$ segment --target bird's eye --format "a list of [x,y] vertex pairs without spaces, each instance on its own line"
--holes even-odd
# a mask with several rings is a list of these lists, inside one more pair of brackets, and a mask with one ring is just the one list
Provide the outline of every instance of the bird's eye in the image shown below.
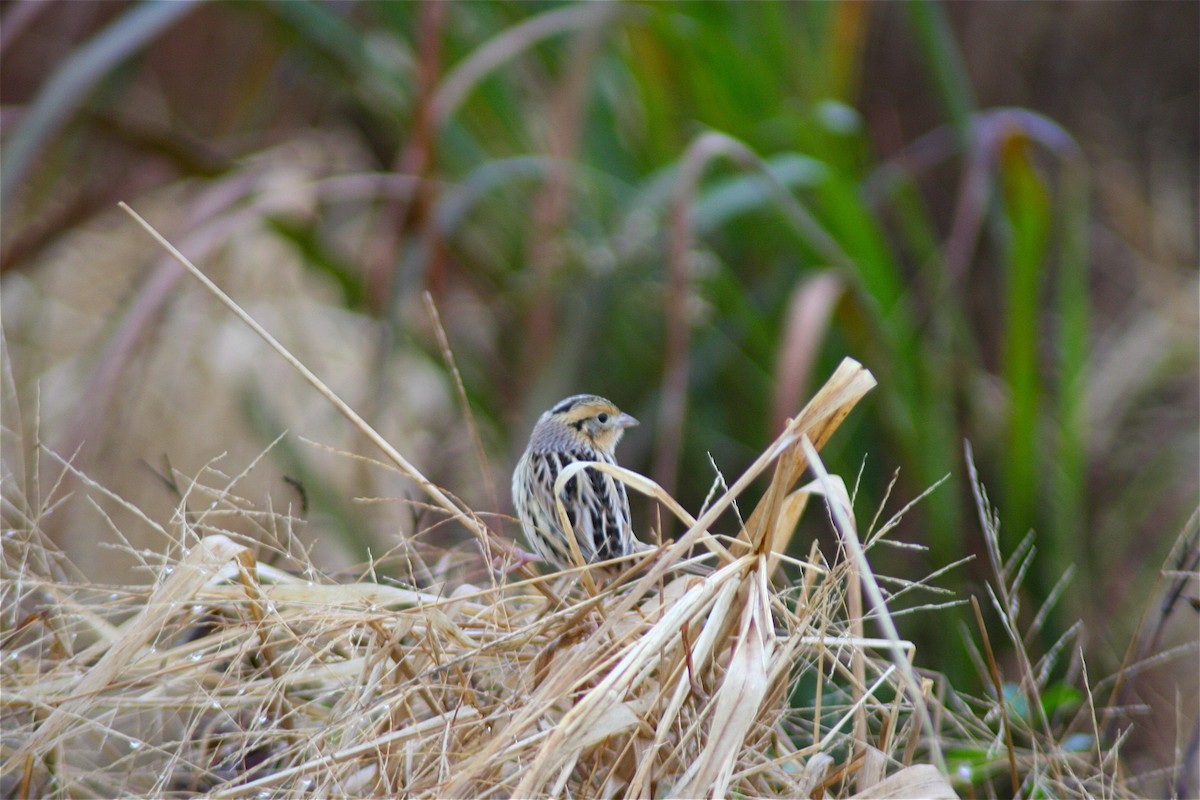
[[604,424],[608,422],[609,416],[607,413],[600,413],[597,417],[598,423]]

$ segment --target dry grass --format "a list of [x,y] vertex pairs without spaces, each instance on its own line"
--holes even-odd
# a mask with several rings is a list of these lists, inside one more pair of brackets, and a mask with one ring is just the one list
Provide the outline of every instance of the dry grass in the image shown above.
[[[36,536],[37,519],[5,539],[5,793],[112,795],[205,792],[216,796],[257,794],[510,796],[569,795],[807,795],[828,786],[869,788],[886,776],[923,781],[937,792],[951,792],[936,770],[901,770],[930,756],[921,720],[927,700],[911,670],[908,643],[865,637],[849,588],[862,578],[851,560],[828,564],[816,553],[799,567],[800,585],[784,589],[775,581],[787,540],[816,485],[791,491],[806,465],[801,442],[826,439],[874,380],[849,361],[754,467],[640,577],[587,591],[587,583],[553,577],[482,587],[441,584],[419,592],[382,582],[328,583],[309,564],[294,574],[256,560],[250,547],[222,533],[224,515],[254,515],[265,528],[287,526],[287,518],[252,511],[233,492],[193,483],[175,519],[161,529],[166,542],[155,585],[147,589],[90,585]],[[670,559],[705,531],[757,474],[775,465],[772,487],[738,540],[715,544],[725,561],[710,577],[661,580]],[[840,689],[806,709],[791,708],[789,687],[815,670]],[[847,504],[840,481],[826,478],[826,491]]]
[[[688,526],[683,537],[608,582],[587,572],[468,585],[415,544],[369,563],[356,582],[333,582],[290,543],[291,516],[253,506],[235,492],[239,479],[208,470],[190,480],[173,475],[182,497],[171,520],[144,520],[163,537],[161,550],[132,552],[155,577],[152,587],[103,586],[89,582],[39,531],[52,506],[15,491],[12,471],[5,473],[2,603],[3,763],[0,788],[6,796],[616,796],[955,797],[948,775],[966,779],[959,788],[1056,796],[1126,796],[1115,755],[1061,745],[1065,733],[1042,718],[1023,728],[1005,703],[961,697],[914,667],[916,650],[898,635],[890,610],[897,598],[929,587],[875,576],[869,552],[886,542],[890,524],[861,536],[844,480],[826,472],[815,454],[875,382],[859,364],[847,360],[753,465],[694,519],[650,480],[619,470],[630,487],[654,496]],[[476,534],[485,554],[504,551],[480,516],[428,480],[343,404],[342,409],[425,494],[432,507]],[[839,550],[797,561],[783,555],[813,496],[838,533]],[[752,482],[770,472],[769,486],[734,540],[708,534]],[[670,566],[695,546],[716,553],[717,568],[707,577],[671,577]],[[995,599],[1007,629],[1020,642],[1011,611],[1010,583],[1002,579]],[[966,773],[945,754],[966,749],[985,756]],[[1025,663],[1021,685],[1037,707],[1038,669]],[[233,519],[259,529],[257,539],[231,532]],[[1010,569],[995,552],[998,576]],[[817,479],[796,488],[810,469]],[[75,473],[92,491],[104,488]],[[76,470],[59,459],[63,476]]]

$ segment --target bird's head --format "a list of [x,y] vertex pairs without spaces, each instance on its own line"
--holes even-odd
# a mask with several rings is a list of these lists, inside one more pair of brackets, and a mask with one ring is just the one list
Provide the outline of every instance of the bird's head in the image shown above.
[[626,428],[638,425],[638,420],[623,412],[607,399],[594,395],[577,395],[562,400],[542,415],[534,431],[533,438],[535,444],[540,436],[563,437],[565,441],[586,445],[609,454],[613,453]]

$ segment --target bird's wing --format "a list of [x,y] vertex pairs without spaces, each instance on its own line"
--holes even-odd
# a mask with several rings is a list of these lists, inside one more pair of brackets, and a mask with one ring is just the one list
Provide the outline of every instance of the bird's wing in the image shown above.
[[[629,519],[629,505],[624,485],[600,470],[586,469],[579,472],[565,483],[560,495],[581,554],[586,563],[613,558],[631,553],[632,531]],[[530,453],[531,499],[529,517],[548,533],[558,534],[554,546],[560,545],[566,550],[565,536],[559,524],[552,488],[564,465],[578,461],[598,461],[614,463],[611,458],[597,452],[552,452]],[[562,563],[572,563],[573,559],[567,551],[560,555]]]

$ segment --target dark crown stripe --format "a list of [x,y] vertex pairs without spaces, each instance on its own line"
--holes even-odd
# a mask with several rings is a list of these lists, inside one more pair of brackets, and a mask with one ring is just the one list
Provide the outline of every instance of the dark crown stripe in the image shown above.
[[561,414],[570,410],[589,397],[586,395],[576,395],[562,401],[551,410],[551,414]]

